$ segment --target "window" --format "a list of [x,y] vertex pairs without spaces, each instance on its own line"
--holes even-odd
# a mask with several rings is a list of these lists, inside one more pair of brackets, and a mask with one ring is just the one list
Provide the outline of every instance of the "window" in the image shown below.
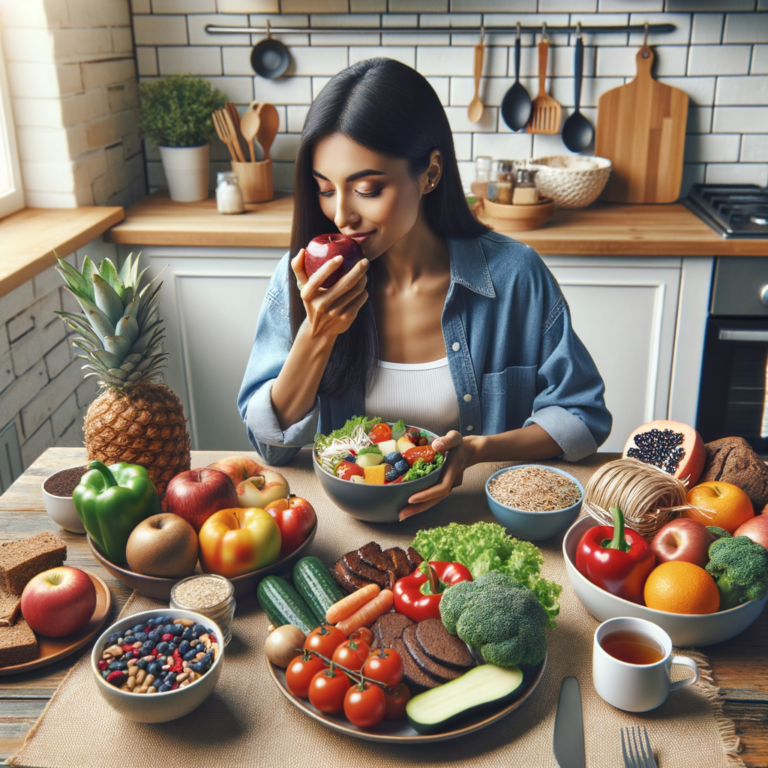
[[24,199],[16,143],[10,95],[1,43],[0,46],[0,218],[24,207]]

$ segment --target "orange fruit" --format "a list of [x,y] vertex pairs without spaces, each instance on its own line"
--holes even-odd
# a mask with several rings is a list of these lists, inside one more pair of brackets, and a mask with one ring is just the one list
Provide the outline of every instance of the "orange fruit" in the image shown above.
[[648,577],[644,589],[646,607],[666,612],[684,614],[707,614],[717,612],[720,604],[720,595],[715,581],[707,571],[692,563],[677,560],[663,563],[655,568]]
[[686,510],[684,515],[698,521],[706,526],[716,526],[724,529],[732,534],[741,525],[755,515],[754,510],[750,499],[742,489],[734,484],[718,481],[707,481],[693,487],[687,492],[687,502],[703,510],[693,509]]

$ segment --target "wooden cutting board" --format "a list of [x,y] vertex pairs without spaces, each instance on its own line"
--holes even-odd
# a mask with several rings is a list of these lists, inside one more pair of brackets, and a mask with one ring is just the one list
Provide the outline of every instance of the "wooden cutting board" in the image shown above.
[[595,151],[595,155],[610,159],[613,164],[612,173],[601,196],[603,200],[620,203],[670,203],[677,200],[681,187],[688,95],[679,89],[662,84],[653,79],[651,72],[654,55],[645,44],[637,54],[637,75],[631,82],[604,93],[599,99]]

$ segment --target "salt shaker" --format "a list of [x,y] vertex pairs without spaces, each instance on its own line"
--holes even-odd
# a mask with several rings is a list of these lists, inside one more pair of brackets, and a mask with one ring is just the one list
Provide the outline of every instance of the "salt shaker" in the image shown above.
[[499,161],[496,189],[496,201],[501,204],[512,204],[513,200],[513,165],[511,161]]
[[242,192],[238,184],[235,172],[221,172],[217,174],[217,179],[216,198],[218,211],[222,214],[236,214],[244,212],[244,205]]

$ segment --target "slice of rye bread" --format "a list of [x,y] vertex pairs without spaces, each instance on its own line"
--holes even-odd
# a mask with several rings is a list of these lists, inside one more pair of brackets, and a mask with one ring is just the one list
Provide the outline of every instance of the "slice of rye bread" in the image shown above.
[[411,571],[414,571],[425,560],[420,555],[414,548],[409,546],[407,550],[407,556],[409,563],[411,567]]
[[419,645],[416,639],[417,624],[405,628],[402,636],[402,640],[405,646],[422,671],[444,683],[455,679],[463,675],[465,671],[443,665],[435,661],[426,655]]
[[392,588],[396,579],[395,565],[391,558],[383,552],[379,544],[372,541],[357,550],[357,554],[363,562],[387,574],[388,580],[387,588]]
[[368,582],[351,573],[342,565],[341,561],[338,561],[331,570],[331,574],[340,587],[348,593],[352,593],[361,588],[367,586]]
[[408,560],[406,552],[402,549],[398,547],[394,547],[389,549],[383,550],[384,554],[390,557],[394,564],[395,568],[395,573],[396,579],[404,578],[412,573],[412,569]]
[[20,596],[10,594],[4,587],[3,583],[0,581],[0,627],[9,626],[13,625],[16,621],[20,612],[20,604],[21,600]]
[[0,667],[10,666],[33,660],[37,657],[37,641],[32,630],[23,618],[19,618],[14,625],[7,627],[0,627]]
[[438,687],[442,682],[423,670],[410,653],[401,638],[397,638],[394,642],[394,650],[401,656],[404,670],[403,675],[403,679],[410,689],[412,694],[416,691]]
[[418,646],[428,658],[443,666],[457,669],[462,673],[476,664],[467,645],[457,637],[449,633],[439,618],[429,618],[419,623],[415,629],[415,639]]
[[21,595],[24,588],[31,578],[44,571],[62,565],[67,555],[66,543],[49,532],[43,532],[25,539],[8,542],[0,545],[0,575],[4,580],[7,591],[16,595]]
[[373,625],[374,639],[375,650],[381,647],[388,647],[392,648],[395,640],[401,638],[405,628],[413,624],[412,620],[402,614],[395,612],[389,612],[382,615]]
[[390,580],[388,574],[371,566],[360,558],[357,552],[350,552],[341,557],[340,561],[346,570],[352,574],[368,582],[376,583],[383,589],[390,587]]

